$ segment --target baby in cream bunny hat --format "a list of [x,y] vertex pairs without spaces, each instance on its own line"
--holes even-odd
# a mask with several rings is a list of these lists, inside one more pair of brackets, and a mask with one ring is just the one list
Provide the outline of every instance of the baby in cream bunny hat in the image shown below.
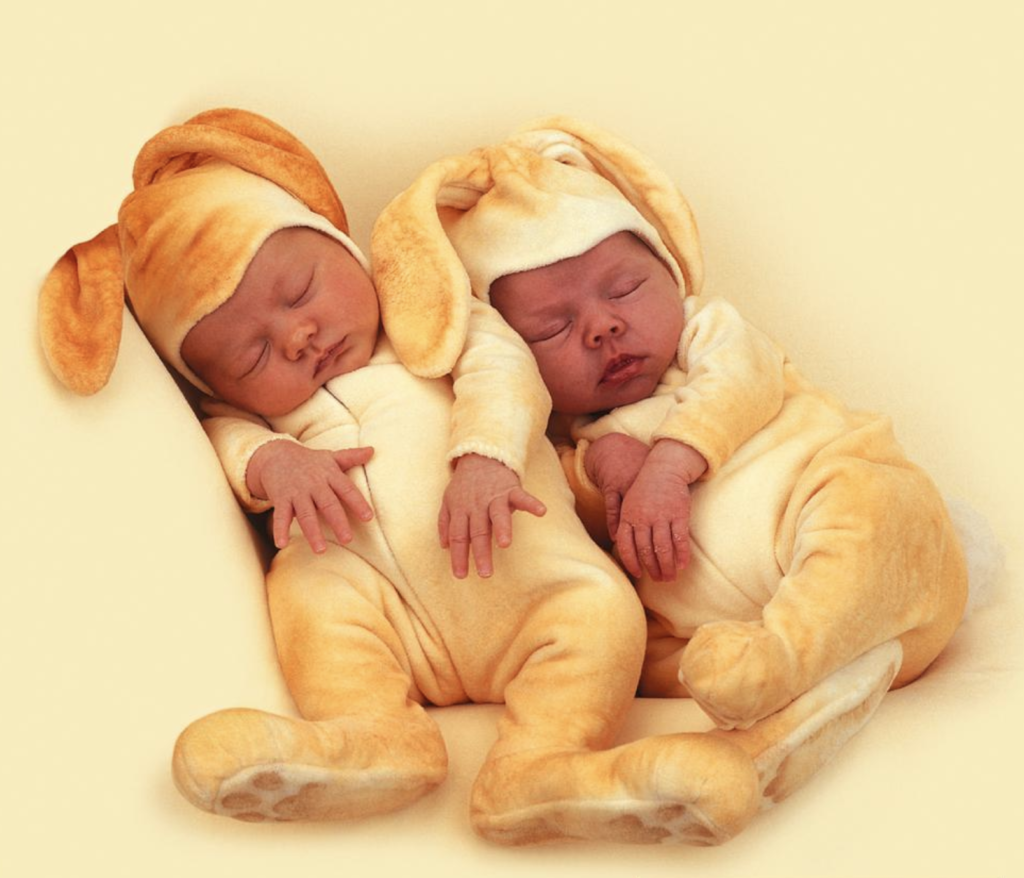
[[888,643],[900,656],[896,687],[918,678],[946,645],[964,612],[967,584],[963,551],[942,499],[927,475],[905,458],[886,417],[851,411],[806,380],[776,345],[723,300],[701,298],[702,260],[695,221],[679,190],[649,159],[607,132],[577,120],[556,118],[531,126],[504,143],[436,162],[385,210],[375,226],[372,249],[385,324],[399,356],[414,368],[437,369],[436,337],[446,337],[466,291],[494,306],[529,345],[554,403],[552,426],[580,512],[595,537],[614,547],[623,566],[633,575],[649,619],[649,638],[640,692],[652,695],[692,695],[721,728],[750,727],[872,649]]
[[[249,489],[304,481],[307,466],[324,485],[314,504],[329,526],[292,507],[310,539],[282,540],[267,577],[268,602],[280,664],[301,718],[241,708],[218,711],[191,724],[177,739],[173,775],[182,794],[199,808],[248,821],[343,819],[390,811],[416,800],[443,782],[447,765],[446,745],[425,706],[475,702],[505,703],[497,738],[474,784],[470,811],[476,831],[499,843],[518,844],[565,838],[714,843],[743,829],[762,804],[797,787],[863,724],[897,669],[891,651],[880,650],[748,731],[671,734],[612,746],[639,679],[645,640],[644,614],[630,583],[588,536],[576,515],[557,454],[540,430],[550,403],[522,343],[489,306],[460,303],[456,356],[434,375],[415,374],[401,363],[379,325],[378,301],[366,261],[348,237],[343,208],[318,161],[291,134],[258,115],[217,109],[159,133],[142,148],[116,225],[67,253],[48,276],[39,305],[47,358],[62,381],[83,394],[100,389],[115,361],[125,291],[142,327],[165,360],[203,392],[214,416],[203,421],[231,482],[248,509],[266,509],[270,502]],[[492,575],[453,573],[450,554],[437,544],[437,517],[450,484],[452,448],[483,456],[494,446],[526,495],[540,499],[547,513],[517,523],[515,542],[494,557]],[[270,444],[290,455],[280,467],[267,458],[252,478],[257,451]],[[455,349],[447,338],[434,349],[444,356]]]

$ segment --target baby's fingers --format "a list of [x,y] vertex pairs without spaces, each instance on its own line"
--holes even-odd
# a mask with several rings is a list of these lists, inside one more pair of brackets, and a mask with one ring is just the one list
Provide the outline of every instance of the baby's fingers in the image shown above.
[[516,488],[509,491],[507,497],[498,497],[490,502],[487,512],[489,521],[481,523],[479,527],[474,527],[471,532],[477,535],[475,543],[481,545],[485,536],[487,543],[486,554],[490,559],[490,537],[493,530],[494,540],[500,548],[506,548],[512,544],[512,512],[523,511],[539,517],[546,514],[546,506],[538,499],[521,488]]
[[340,544],[344,545],[351,541],[353,536],[351,528],[343,507],[334,494],[330,494],[323,498],[318,498],[317,506],[320,514],[331,528]]
[[451,516],[446,504],[443,502],[438,518],[438,533],[440,544],[442,548],[448,548],[450,543],[449,535]]
[[615,537],[615,543],[619,553],[620,560],[624,568],[635,578],[640,578],[642,574],[642,569],[632,527],[628,523],[620,522]]
[[609,536],[614,539],[617,533],[620,520],[622,500],[622,495],[617,491],[613,490],[609,490],[604,493],[604,497],[606,516],[606,522]]
[[676,519],[671,524],[671,534],[675,557],[676,566],[680,570],[685,569],[690,560],[690,550],[688,520],[684,519]]
[[368,521],[373,518],[372,508],[349,477],[343,474],[337,474],[330,481],[330,486],[335,496],[361,520]]
[[368,462],[373,455],[374,451],[373,447],[367,446],[358,447],[338,450],[333,452],[333,457],[342,470],[347,470],[353,467],[362,465]]
[[294,516],[298,523],[302,532],[313,551],[317,553],[323,553],[326,549],[326,542],[320,524],[319,515],[316,507],[311,499],[303,498],[301,502],[296,502],[294,509]]
[[277,549],[282,549],[288,546],[291,523],[294,517],[292,506],[288,503],[274,506],[272,516],[272,533],[274,544]]
[[[470,521],[470,531],[469,536],[474,562],[478,575],[484,578],[489,578],[493,574],[491,536],[491,521],[485,513],[484,515],[475,515]],[[509,534],[511,529],[509,522]]]
[[447,545],[450,554],[452,574],[456,579],[464,579],[468,573],[469,541],[469,522],[467,517],[463,515],[454,515],[449,521],[447,527]]
[[[507,548],[512,543],[512,511],[510,507],[512,500],[511,496],[508,503],[498,500],[492,501],[489,507],[490,527],[493,531],[495,541],[500,548]],[[488,547],[491,542],[488,537]]]
[[633,537],[639,561],[655,581],[660,580],[660,568],[655,551],[651,528],[644,526],[633,528]]
[[652,536],[654,559],[650,568],[655,579],[661,581],[670,581],[676,578],[677,566],[677,555],[672,530],[668,522],[657,522],[652,529]]
[[537,498],[520,487],[512,490],[509,494],[509,505],[513,511],[525,511],[537,517],[542,517],[547,512],[545,504]]

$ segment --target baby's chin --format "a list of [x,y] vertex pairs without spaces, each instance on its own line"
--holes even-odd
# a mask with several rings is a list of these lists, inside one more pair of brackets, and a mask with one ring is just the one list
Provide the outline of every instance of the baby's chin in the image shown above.
[[659,383],[657,379],[653,379],[648,376],[638,376],[632,380],[613,387],[599,386],[593,393],[585,395],[575,393],[559,399],[553,399],[553,409],[557,414],[576,416],[590,415],[599,416],[617,408],[639,402],[652,396]]

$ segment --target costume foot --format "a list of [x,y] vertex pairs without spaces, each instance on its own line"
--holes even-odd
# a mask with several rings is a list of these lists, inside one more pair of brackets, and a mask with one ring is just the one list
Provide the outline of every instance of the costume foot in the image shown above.
[[881,644],[819,683],[779,712],[768,717],[747,730],[716,733],[740,745],[752,756],[758,775],[761,793],[761,810],[765,810],[782,801],[802,786],[821,768],[869,721],[899,670],[903,654],[899,640]]
[[184,797],[201,809],[251,822],[343,819],[387,812],[406,806],[441,784],[446,773],[447,759],[441,735],[428,717],[347,717],[319,723],[282,717],[253,710],[235,709],[216,712],[189,725],[177,740],[173,761],[174,780]]
[[705,734],[684,734],[643,739],[608,751],[511,755],[486,763],[473,789],[471,816],[475,830],[488,840],[507,845],[523,845],[569,839],[604,840],[631,843],[686,843],[706,846],[726,841],[746,826],[758,809],[758,779],[749,755],[730,741]]
[[679,677],[695,700],[720,728],[747,728],[757,721],[779,710],[792,700],[800,691],[795,659],[782,640],[758,623],[726,621],[708,623],[699,627],[683,652],[680,662]]

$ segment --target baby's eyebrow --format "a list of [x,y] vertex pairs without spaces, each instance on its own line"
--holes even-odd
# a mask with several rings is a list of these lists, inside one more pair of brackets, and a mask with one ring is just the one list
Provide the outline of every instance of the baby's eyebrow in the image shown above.
[[626,257],[606,269],[600,276],[601,285],[612,286],[618,283],[628,281],[638,280],[643,273],[643,265],[637,260]]

